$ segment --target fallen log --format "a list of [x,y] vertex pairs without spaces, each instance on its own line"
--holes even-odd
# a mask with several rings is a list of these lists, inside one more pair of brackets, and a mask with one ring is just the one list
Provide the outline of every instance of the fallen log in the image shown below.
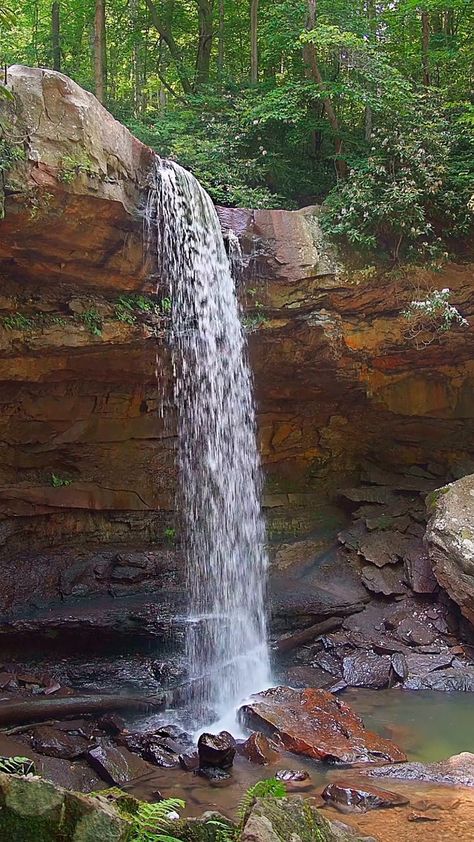
[[0,702],[0,725],[6,726],[25,723],[29,721],[35,722],[52,719],[62,719],[73,716],[109,711],[130,709],[147,711],[151,708],[160,709],[165,707],[165,696],[140,697],[105,695],[84,695],[82,696],[68,696],[60,698],[24,699],[13,701]]
[[275,650],[280,653],[285,653],[291,651],[296,648],[312,641],[317,637],[322,634],[340,627],[343,622],[343,618],[339,617],[333,617],[322,621],[292,635],[280,639],[275,646]]

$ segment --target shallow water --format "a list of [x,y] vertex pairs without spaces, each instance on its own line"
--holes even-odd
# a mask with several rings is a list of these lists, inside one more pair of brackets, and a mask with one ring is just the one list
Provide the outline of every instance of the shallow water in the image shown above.
[[[472,694],[455,693],[447,694],[431,692],[349,690],[342,696],[362,717],[367,727],[395,740],[406,752],[410,760],[437,761],[461,751],[474,751],[474,707]],[[434,842],[458,839],[467,841],[474,839],[474,790],[386,780],[374,781],[375,785],[405,794],[411,802],[408,806],[359,814],[342,815],[333,808],[323,808],[328,818],[336,818],[356,826],[367,835],[373,835],[382,842]],[[165,796],[181,796],[186,802],[188,815],[198,815],[205,810],[216,809],[229,816],[233,815],[245,790],[260,779],[271,777],[279,769],[304,769],[312,776],[308,789],[300,790],[305,796],[318,796],[331,780],[342,779],[356,782],[362,778],[359,770],[338,768],[286,753],[274,764],[265,767],[257,766],[239,757],[235,761],[231,780],[224,786],[213,786],[196,775],[179,770],[158,770],[147,779],[143,779],[132,788],[138,796],[147,797],[157,788]],[[422,801],[432,806],[427,812],[436,817],[437,821],[423,822],[409,821],[409,816],[418,809]]]

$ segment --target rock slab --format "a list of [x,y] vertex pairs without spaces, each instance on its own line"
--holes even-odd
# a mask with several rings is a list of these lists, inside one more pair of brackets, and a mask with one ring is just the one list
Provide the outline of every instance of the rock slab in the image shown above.
[[362,721],[349,706],[328,691],[309,688],[301,690],[277,686],[255,696],[239,710],[243,721],[248,726],[279,738],[287,750],[319,760],[344,763],[379,762],[384,759],[399,762],[406,759],[404,753],[392,742],[366,730]]

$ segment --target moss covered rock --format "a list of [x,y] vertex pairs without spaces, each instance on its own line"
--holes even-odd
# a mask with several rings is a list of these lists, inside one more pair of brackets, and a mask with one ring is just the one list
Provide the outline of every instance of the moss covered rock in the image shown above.
[[241,838],[241,842],[361,842],[362,838],[354,835],[350,829],[345,829],[340,823],[334,824],[328,822],[312,804],[310,800],[299,797],[280,799],[269,796],[256,800],[244,827]]
[[0,839],[10,842],[98,842],[127,842],[130,838],[130,822],[118,814],[114,807],[104,799],[66,791],[45,780],[38,778],[26,778],[0,774]]

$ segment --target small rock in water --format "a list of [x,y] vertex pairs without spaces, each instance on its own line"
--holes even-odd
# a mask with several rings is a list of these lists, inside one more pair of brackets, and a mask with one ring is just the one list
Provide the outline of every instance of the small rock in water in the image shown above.
[[178,759],[181,766],[185,771],[196,771],[199,766],[199,756],[197,751],[185,754],[180,754]]
[[338,781],[327,786],[324,790],[322,794],[323,799],[328,803],[344,812],[364,812],[372,809],[402,806],[410,802],[407,798],[399,794],[363,784],[357,785]]
[[288,790],[298,790],[305,789],[311,786],[311,778],[308,772],[301,770],[292,770],[284,769],[276,772],[275,777],[278,780],[284,782]]
[[194,773],[205,778],[214,785],[224,785],[231,780],[231,776],[229,772],[223,769],[209,766],[210,767],[201,767]]
[[411,822],[435,822],[440,820],[439,817],[432,814],[417,812],[412,811],[408,816],[407,820]]
[[165,768],[174,768],[179,766],[179,760],[177,755],[169,751],[157,742],[150,740],[146,745],[143,756],[147,760],[157,766]]
[[255,732],[238,748],[238,753],[247,758],[250,762],[265,765],[276,761],[279,756],[278,746],[275,742],[270,740],[263,733]]
[[198,742],[198,749],[200,765],[201,769],[208,768],[214,768],[226,770],[232,767],[236,751],[236,741],[229,732],[223,731],[216,735],[205,733],[200,736]]

